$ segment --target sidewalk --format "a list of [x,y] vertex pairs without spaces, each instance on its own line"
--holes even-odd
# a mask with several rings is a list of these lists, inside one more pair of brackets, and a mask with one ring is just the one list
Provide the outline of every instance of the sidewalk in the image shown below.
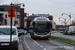
[[22,41],[21,43],[21,38],[20,36],[19,41],[18,50],[23,50]]

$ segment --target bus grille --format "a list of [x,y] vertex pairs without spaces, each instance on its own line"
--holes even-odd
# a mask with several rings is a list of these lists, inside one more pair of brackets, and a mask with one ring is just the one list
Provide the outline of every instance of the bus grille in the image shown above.
[[36,33],[39,35],[47,35],[47,33]]

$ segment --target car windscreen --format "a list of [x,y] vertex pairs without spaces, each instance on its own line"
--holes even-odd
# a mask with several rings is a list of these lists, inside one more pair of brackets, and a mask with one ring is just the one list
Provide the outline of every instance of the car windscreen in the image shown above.
[[65,29],[61,29],[60,31],[65,31]]
[[[0,28],[0,35],[10,35],[10,28]],[[13,32],[12,35],[16,35],[16,29],[14,28],[12,28],[12,33],[14,30],[14,34]]]
[[19,30],[21,32],[25,32],[25,30],[21,30],[23,29]]

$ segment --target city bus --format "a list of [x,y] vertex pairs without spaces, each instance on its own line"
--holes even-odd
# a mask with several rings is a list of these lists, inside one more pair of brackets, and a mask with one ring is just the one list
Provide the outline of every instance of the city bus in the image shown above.
[[51,25],[52,25],[50,21],[47,17],[36,17],[36,19],[35,17],[33,21],[32,19],[29,30],[31,38],[46,38],[47,39],[51,37]]

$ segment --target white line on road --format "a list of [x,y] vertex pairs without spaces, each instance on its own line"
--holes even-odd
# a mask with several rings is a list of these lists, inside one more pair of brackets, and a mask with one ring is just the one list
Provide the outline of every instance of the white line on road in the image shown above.
[[46,48],[43,49],[46,50]]
[[33,42],[38,43],[36,41]]
[[29,50],[31,50],[30,48]]
[[28,46],[28,44],[25,45]]
[[43,48],[43,46],[39,46],[42,48]]
[[29,48],[29,46],[26,47]]
[[45,48],[39,44],[39,43],[32,39],[35,43],[45,50],[47,49]]
[[39,43],[38,45],[40,45]]
[[31,37],[30,34],[29,37]]
[[[28,49],[29,50],[31,50],[27,43],[25,39],[24,38],[24,41]],[[25,36],[23,37],[25,38]]]

